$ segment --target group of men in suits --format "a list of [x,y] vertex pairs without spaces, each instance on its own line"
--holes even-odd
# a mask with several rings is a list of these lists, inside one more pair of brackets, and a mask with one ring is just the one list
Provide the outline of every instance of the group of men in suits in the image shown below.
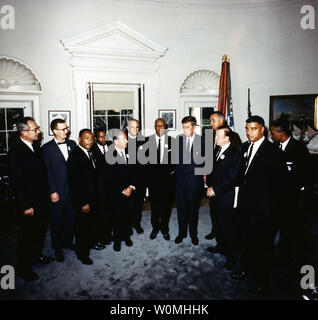
[[253,297],[264,297],[269,287],[273,258],[275,236],[280,229],[280,254],[284,259],[286,264],[294,262],[296,267],[300,266],[298,257],[300,239],[299,226],[300,200],[304,191],[310,184],[308,170],[308,164],[309,152],[305,145],[293,139],[288,124],[280,120],[274,121],[270,126],[270,134],[274,144],[267,140],[264,119],[258,116],[252,116],[247,119],[245,129],[248,141],[241,145],[235,133],[227,126],[223,115],[216,111],[210,118],[212,127],[215,131],[214,163],[212,172],[206,177],[207,195],[210,199],[211,219],[213,227],[212,232],[205,237],[212,240],[216,236],[217,247],[208,247],[207,251],[224,254],[227,258],[225,266],[227,270],[232,270],[232,278],[241,279],[248,276],[254,280]]
[[[64,120],[58,119],[51,122],[51,129],[55,137],[40,149],[37,143],[40,131],[33,118],[24,118],[16,124],[20,137],[8,152],[10,174],[21,216],[17,245],[18,259],[18,273],[26,280],[35,280],[39,277],[31,269],[35,262],[50,263],[53,259],[42,254],[45,233],[50,220],[52,245],[55,252],[55,259],[60,262],[64,261],[63,249],[73,249],[83,264],[93,264],[89,256],[91,249],[102,250],[113,241],[113,249],[120,252],[122,241],[129,247],[133,245],[131,237],[134,228],[139,235],[144,232],[141,223],[143,205],[147,186],[149,191],[152,230],[149,239],[154,240],[160,231],[165,240],[170,240],[169,224],[174,196],[176,200],[178,225],[178,234],[174,242],[179,245],[189,233],[193,245],[198,245],[198,216],[204,181],[207,187],[206,194],[209,199],[212,229],[205,239],[216,238],[217,246],[206,248],[211,252],[224,254],[226,258],[225,268],[232,271],[232,278],[240,279],[250,275],[255,279],[255,295],[262,294],[268,288],[276,231],[280,227],[282,252],[291,260],[295,244],[293,236],[297,230],[297,206],[302,190],[310,183],[303,177],[308,177],[303,168],[307,168],[308,150],[292,138],[287,127],[279,121],[273,122],[270,127],[271,137],[281,148],[267,140],[264,120],[258,116],[252,116],[247,119],[245,128],[248,141],[242,144],[239,136],[228,127],[223,113],[214,112],[209,119],[213,130],[212,140],[206,133],[205,138],[195,133],[196,119],[190,115],[182,119],[183,134],[175,138],[168,136],[166,122],[159,117],[154,123],[155,133],[148,137],[141,136],[139,120],[131,119],[126,127],[127,133],[118,129],[111,129],[107,134],[105,128],[97,129],[94,134],[88,129],[83,129],[79,132],[78,145],[68,138],[68,128]],[[294,202],[288,207],[290,220],[286,218],[286,198],[291,195]],[[206,163],[210,163],[207,172],[203,170]],[[75,233],[75,247],[72,241]]]

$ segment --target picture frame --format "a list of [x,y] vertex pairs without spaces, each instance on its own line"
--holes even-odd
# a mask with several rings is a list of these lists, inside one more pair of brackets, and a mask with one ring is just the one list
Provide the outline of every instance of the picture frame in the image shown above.
[[71,111],[67,110],[49,110],[48,113],[48,130],[49,136],[53,136],[53,132],[51,130],[50,125],[53,120],[57,119],[61,119],[65,120],[66,123],[69,128],[70,132],[71,130]]
[[315,152],[316,146],[316,140],[318,140],[317,113],[318,94],[303,94],[299,95],[286,95],[270,96],[270,124],[273,120],[282,119],[288,120],[293,138],[297,140],[302,141],[306,144],[310,152]]
[[176,110],[174,109],[159,109],[158,112],[158,117],[164,119],[167,125],[167,129],[170,131],[176,131]]

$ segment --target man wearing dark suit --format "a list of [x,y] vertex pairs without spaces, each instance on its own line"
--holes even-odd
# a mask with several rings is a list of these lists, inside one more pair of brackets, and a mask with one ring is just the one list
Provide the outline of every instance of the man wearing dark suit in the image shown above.
[[270,128],[270,133],[273,140],[284,153],[286,166],[288,170],[288,188],[286,191],[286,195],[289,199],[288,203],[289,205],[287,210],[283,210],[280,219],[280,239],[281,259],[288,264],[295,261],[300,252],[304,251],[301,247],[302,239],[304,238],[303,231],[303,221],[306,220],[303,214],[300,217],[300,212],[305,212],[302,207],[306,192],[310,184],[310,175],[309,152],[305,144],[292,138],[289,128],[289,124],[281,120],[272,121]]
[[138,120],[134,119],[130,119],[127,126],[128,141],[128,145],[126,149],[126,154],[129,154],[128,163],[135,164],[137,172],[136,173],[136,191],[132,194],[133,200],[133,208],[131,214],[131,224],[138,234],[142,234],[144,231],[141,225],[143,205],[146,192],[146,166],[142,164],[138,161],[138,151],[142,146],[145,142],[145,137],[140,134],[140,124]]
[[179,231],[175,241],[176,244],[181,243],[187,236],[187,232],[188,226],[190,236],[194,245],[198,245],[199,241],[197,235],[198,215],[201,199],[201,193],[203,189],[203,176],[196,173],[196,169],[202,166],[197,159],[205,154],[205,146],[203,138],[195,133],[196,121],[195,117],[188,116],[183,118],[182,124],[184,135],[178,136],[179,160],[175,170],[176,178],[176,198],[178,221]]
[[114,143],[110,146],[108,152],[106,152],[106,161],[108,166],[107,171],[107,176],[108,194],[112,219],[114,244],[113,248],[116,252],[121,250],[121,241],[125,241],[126,246],[131,247],[133,243],[130,238],[130,229],[131,227],[129,214],[131,213],[133,205],[132,200],[132,194],[136,188],[136,174],[135,165],[128,164],[128,159],[125,151],[128,142],[126,134],[122,131],[117,129],[112,129],[112,133]]
[[96,210],[96,203],[97,189],[96,166],[91,152],[89,151],[93,145],[94,141],[94,134],[88,129],[82,129],[79,133],[79,145],[74,148],[67,161],[68,179],[73,207],[75,215],[75,235],[76,253],[79,260],[84,264],[89,265],[94,263],[89,256],[91,247],[93,246],[94,238],[94,213]]
[[63,248],[73,248],[74,228],[74,214],[72,206],[67,178],[67,166],[66,162],[70,153],[76,146],[75,141],[67,139],[69,131],[66,122],[61,119],[56,119],[51,122],[51,129],[54,135],[53,139],[42,146],[42,152],[47,169],[50,197],[50,221],[52,246],[55,252],[55,259],[59,262],[64,262]]
[[174,138],[167,135],[166,124],[164,120],[159,117],[155,122],[155,134],[147,137],[147,144],[149,152],[150,162],[147,166],[147,173],[151,210],[151,219],[152,231],[150,235],[150,239],[155,239],[159,231],[161,231],[165,240],[170,240],[169,227],[169,222],[171,214],[174,191],[174,173],[175,165],[172,164],[171,158],[173,142]]
[[241,246],[241,254],[240,261],[245,271],[239,270],[235,270],[232,274],[232,278],[240,278],[244,277],[246,273],[255,279],[255,287],[253,291],[252,296],[261,298],[268,288],[270,277],[273,255],[274,241],[277,230],[278,218],[279,212],[283,206],[280,190],[284,187],[287,171],[284,164],[283,153],[273,144],[266,140],[264,135],[265,127],[263,118],[256,116],[252,116],[246,120],[246,134],[249,141],[243,144],[241,153],[242,159],[239,187],[238,199],[239,219]]
[[93,146],[91,150],[96,164],[97,176],[98,187],[97,202],[97,208],[94,216],[95,224],[95,238],[93,248],[96,250],[101,250],[111,243],[111,228],[110,213],[108,208],[107,183],[107,168],[105,156],[107,151],[110,144],[106,139],[106,128],[97,128],[95,131],[95,135],[96,141]]
[[[214,111],[210,116],[210,123],[211,127],[213,130],[213,142],[211,147],[213,148],[213,155],[215,156],[219,150],[219,146],[215,143],[215,139],[216,133],[219,127],[228,126],[227,122],[223,113],[219,111]],[[210,240],[214,238],[215,237],[218,226],[218,217],[216,211],[213,211],[213,206],[211,207],[210,205],[210,216],[211,220],[212,228],[211,232],[204,237],[209,240]],[[232,146],[239,147],[241,146],[241,140],[238,134],[237,133],[232,131],[231,135],[232,137]],[[212,162],[215,162],[215,158],[214,161]]]
[[219,216],[219,227],[216,234],[217,248],[209,247],[207,251],[216,252],[224,252],[227,258],[225,266],[226,270],[232,270],[238,259],[237,232],[233,206],[234,206],[235,187],[237,183],[240,165],[240,152],[238,148],[232,144],[233,132],[230,128],[224,126],[217,129],[216,134],[216,144],[220,147],[218,152],[216,155],[212,173],[206,176],[206,183],[208,187],[207,192],[212,210]]
[[44,161],[38,144],[33,143],[39,139],[40,129],[32,117],[25,117],[16,124],[17,129],[20,135],[15,144],[13,144],[8,153],[8,157],[10,177],[20,215],[19,228],[17,239],[17,255],[18,259],[17,268],[17,274],[22,277],[25,281],[33,281],[38,279],[38,275],[32,271],[32,265],[36,262],[40,262],[46,264],[52,262],[52,258],[43,256],[42,252],[49,219],[49,194],[47,182],[47,174]]

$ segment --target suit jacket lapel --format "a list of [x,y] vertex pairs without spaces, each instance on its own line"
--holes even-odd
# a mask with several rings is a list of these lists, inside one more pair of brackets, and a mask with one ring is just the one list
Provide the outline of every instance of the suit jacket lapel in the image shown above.
[[265,146],[266,142],[266,140],[264,140],[259,147],[252,160],[250,164],[246,173],[246,176],[255,168],[260,159],[260,155],[262,154],[264,146]]

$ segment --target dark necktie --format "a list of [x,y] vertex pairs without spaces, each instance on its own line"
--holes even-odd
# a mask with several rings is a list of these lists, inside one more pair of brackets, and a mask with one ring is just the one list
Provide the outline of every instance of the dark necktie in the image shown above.
[[248,156],[247,156],[245,165],[245,169],[247,169],[249,164],[250,159],[252,154],[254,143],[251,143],[251,146],[249,148]]
[[157,155],[157,164],[160,164],[161,160],[160,162],[161,158],[161,138],[158,139]]
[[88,151],[89,159],[90,159],[92,164],[94,168],[96,168],[95,163],[92,152],[90,151]]
[[279,149],[283,150],[282,149],[282,143],[279,144]]
[[106,149],[104,145],[103,147],[103,152],[104,156],[106,152]]
[[66,144],[66,141],[62,142],[58,142],[57,144],[59,145]]

